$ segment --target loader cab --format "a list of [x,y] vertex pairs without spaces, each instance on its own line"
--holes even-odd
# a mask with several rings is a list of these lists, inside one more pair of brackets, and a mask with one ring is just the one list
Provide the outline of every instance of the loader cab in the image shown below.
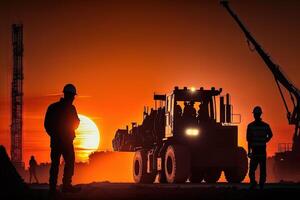
[[[216,96],[220,95],[222,89],[216,90],[215,88],[211,88],[211,90],[205,90],[201,87],[200,89],[189,89],[185,86],[182,90],[176,87],[171,94],[166,96],[165,114],[166,116],[165,137],[167,138],[179,135],[186,134],[197,134],[197,128],[199,124],[208,123],[217,123],[216,102]],[[220,102],[220,110],[223,111],[221,115],[225,115],[225,111],[224,96]],[[225,122],[225,116],[220,116]],[[178,112],[181,108],[182,113]]]

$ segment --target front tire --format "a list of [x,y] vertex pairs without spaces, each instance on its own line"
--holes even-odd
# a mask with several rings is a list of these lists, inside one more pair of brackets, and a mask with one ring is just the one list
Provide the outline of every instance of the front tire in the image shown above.
[[135,183],[152,183],[155,181],[156,175],[155,173],[147,173],[147,152],[144,150],[138,150],[140,151],[136,151],[134,156],[133,163],[133,176]]
[[187,178],[189,177],[190,171],[190,154],[189,150],[185,147],[181,145],[169,145],[166,151],[164,163],[164,169],[166,177],[167,182],[170,183],[182,183],[186,182]]
[[236,154],[237,163],[235,167],[229,168],[224,170],[225,174],[225,177],[228,183],[241,183],[244,179],[247,174],[248,170],[248,160],[247,153],[242,147],[238,147],[237,156]]
[[204,179],[206,183],[216,183],[219,179],[221,175],[222,170],[221,170],[217,168],[208,168],[207,170],[206,168],[204,175]]

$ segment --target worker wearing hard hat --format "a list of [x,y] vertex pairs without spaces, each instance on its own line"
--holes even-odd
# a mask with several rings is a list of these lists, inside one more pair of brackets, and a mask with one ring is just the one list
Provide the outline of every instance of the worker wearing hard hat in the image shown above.
[[51,164],[49,181],[50,193],[55,193],[56,191],[57,179],[59,170],[60,158],[62,155],[65,162],[63,178],[63,183],[62,192],[76,192],[81,189],[73,187],[71,183],[74,170],[75,155],[74,152],[73,141],[75,137],[75,131],[79,125],[79,120],[76,109],[73,103],[76,94],[77,94],[75,86],[71,84],[66,84],[63,90],[64,96],[58,102],[54,103],[49,106],[45,117],[44,126],[47,132],[50,137],[51,155]]
[[259,183],[260,189],[263,189],[266,179],[266,145],[271,139],[273,135],[270,126],[261,120],[262,111],[261,107],[257,106],[253,109],[253,113],[255,120],[248,125],[247,130],[248,151],[248,155],[250,159],[250,168],[249,172],[250,184],[250,188],[253,189],[256,187],[257,183],[255,179],[255,172],[258,165],[260,166],[260,179]]

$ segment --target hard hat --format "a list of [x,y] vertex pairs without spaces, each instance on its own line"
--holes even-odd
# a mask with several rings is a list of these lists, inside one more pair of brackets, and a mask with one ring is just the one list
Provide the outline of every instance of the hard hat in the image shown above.
[[66,84],[63,89],[63,93],[68,93],[72,94],[77,95],[76,89],[74,85],[72,84]]
[[253,110],[253,113],[256,114],[262,114],[262,110],[260,106],[255,106]]

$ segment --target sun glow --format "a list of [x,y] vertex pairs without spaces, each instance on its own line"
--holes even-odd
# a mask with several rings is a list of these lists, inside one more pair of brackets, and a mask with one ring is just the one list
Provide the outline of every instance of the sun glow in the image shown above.
[[94,122],[89,118],[83,115],[79,114],[78,116],[80,120],[80,124],[78,128],[75,133],[76,133],[76,137],[74,141],[75,152],[76,156],[76,160],[82,162],[88,161],[88,157],[90,154],[98,149],[100,141],[100,136],[98,128]]
[[195,93],[196,89],[195,87],[191,87],[190,89],[193,93],[194,91]]

